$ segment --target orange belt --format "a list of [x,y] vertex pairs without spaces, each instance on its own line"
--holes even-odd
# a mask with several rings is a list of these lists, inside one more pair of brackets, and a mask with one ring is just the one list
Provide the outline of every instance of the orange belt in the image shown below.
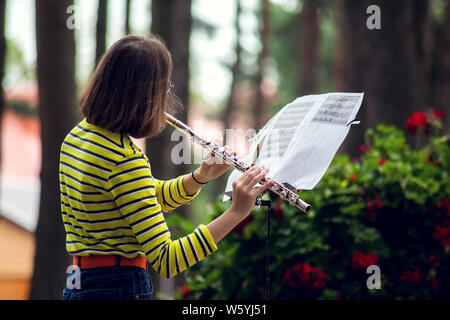
[[104,267],[117,266],[133,266],[142,268],[146,271],[147,261],[146,257],[140,256],[139,255],[134,258],[127,258],[122,256],[116,255],[94,255],[92,256],[73,256],[73,264],[76,265],[82,269],[87,269]]

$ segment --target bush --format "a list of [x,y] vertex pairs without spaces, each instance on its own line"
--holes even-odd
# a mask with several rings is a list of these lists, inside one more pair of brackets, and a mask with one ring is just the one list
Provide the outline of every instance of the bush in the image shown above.
[[[314,190],[301,192],[301,197],[312,205],[311,211],[306,215],[285,203],[274,199],[271,226],[270,291],[272,299],[433,299],[450,297],[449,253],[450,249],[450,190],[449,175],[450,158],[449,137],[439,135],[441,122],[436,113],[431,122],[425,115],[425,121],[415,113],[408,121],[407,130],[418,139],[427,139],[427,144],[418,150],[407,145],[405,133],[394,127],[381,125],[366,132],[366,143],[360,147],[361,155],[359,159],[351,159],[346,155],[336,156],[327,172]],[[196,299],[265,299],[265,287],[266,209],[256,207],[251,215],[229,235],[219,243],[219,250],[211,256],[188,271],[188,283],[177,294],[177,298]],[[366,283],[369,276],[366,269],[370,265],[378,265],[381,272],[381,289],[368,289]],[[215,204],[211,219],[225,211],[230,204],[219,201]],[[432,137],[425,134],[435,132]]]
[[6,103],[5,107],[13,111],[19,115],[21,115],[25,117],[33,117],[38,115],[38,108],[33,106],[28,103],[30,102],[18,100],[20,101],[8,100],[10,101],[6,101]]

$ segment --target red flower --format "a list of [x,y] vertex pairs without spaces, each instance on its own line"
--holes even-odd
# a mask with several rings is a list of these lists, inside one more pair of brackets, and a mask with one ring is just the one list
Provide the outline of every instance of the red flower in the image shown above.
[[377,209],[375,208],[382,208],[383,206],[383,202],[381,200],[377,199],[376,200],[372,200],[367,202],[366,206],[367,210],[371,210],[370,211]]
[[434,110],[433,112],[433,116],[437,118],[444,118],[446,116],[444,112],[441,110]]
[[378,263],[379,259],[378,255],[374,253],[365,254],[361,251],[357,251],[353,253],[351,264],[354,269],[365,269],[369,266],[371,265],[375,265]]
[[382,208],[383,206],[383,202],[381,200],[377,199],[374,201],[375,206],[378,208]]
[[436,226],[434,231],[432,235],[432,237],[436,240],[440,241],[441,245],[445,248],[450,247],[450,226]]
[[302,289],[306,289],[312,292],[317,292],[325,287],[325,281],[326,275],[320,268],[314,267],[306,263],[298,262],[295,266],[291,268],[286,270],[284,274],[284,280],[287,284],[293,288]]
[[428,118],[426,114],[421,112],[413,112],[413,114],[412,116],[414,124],[418,127],[422,126],[426,126],[428,122]]
[[417,128],[415,124],[414,123],[412,118],[409,118],[407,121],[405,128],[405,130],[413,134],[416,134],[417,132]]
[[371,218],[375,217],[376,216],[376,212],[374,211],[367,211],[366,213],[366,217]]
[[367,145],[363,144],[362,143],[359,147],[359,151],[363,153],[367,151],[368,149]]
[[450,213],[450,201],[448,198],[444,198],[440,200],[439,200],[435,203],[433,203],[429,204],[428,208],[428,212],[430,213],[434,213],[435,211],[439,209],[443,211],[441,212],[448,213],[446,214]]
[[450,213],[450,200],[448,198],[444,198],[446,199],[443,199],[443,203],[444,211],[445,209],[447,213]]
[[190,288],[185,284],[183,285],[177,289],[177,292],[182,293],[184,298],[188,296],[191,292]]
[[439,267],[440,265],[440,263],[437,256],[433,254],[429,254],[428,256],[433,268],[435,269]]
[[283,202],[280,198],[276,203],[274,210],[275,217],[278,222],[281,223],[283,221],[283,217],[282,202]]
[[386,160],[386,158],[380,158],[378,162],[379,165],[382,166],[385,164]]
[[428,118],[426,114],[421,112],[413,112],[413,114],[407,121],[405,129],[409,132],[413,134],[417,134],[417,128],[420,127],[425,127],[426,132],[429,126],[428,122]]
[[253,220],[253,216],[251,215],[249,215],[241,221],[233,230],[234,233],[238,235],[243,235],[245,230],[249,223]]
[[400,277],[399,279],[402,281],[407,283],[408,285],[413,286],[417,284],[422,280],[423,276],[423,274],[418,270],[413,270],[415,271],[410,270],[406,270]]
[[356,181],[357,177],[355,173],[352,173],[349,179],[350,179],[351,183],[352,182]]
[[383,207],[383,203],[381,200],[377,199],[375,200],[371,200],[367,202],[366,207],[366,216],[370,218],[376,216],[376,212],[378,208],[379,209]]

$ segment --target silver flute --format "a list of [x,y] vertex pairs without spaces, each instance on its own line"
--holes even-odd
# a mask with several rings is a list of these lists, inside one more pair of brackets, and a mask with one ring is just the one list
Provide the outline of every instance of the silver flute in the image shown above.
[[[220,146],[205,139],[196,133],[188,126],[171,115],[166,112],[166,122],[189,137],[190,137],[192,141],[198,144],[202,147],[210,151],[215,156],[219,158],[239,171],[243,173],[250,169],[252,167],[239,157],[229,152],[222,146]],[[274,184],[270,189],[270,190],[277,194],[280,198],[289,202],[289,204],[298,208],[306,213],[310,210],[311,206],[300,198],[297,193],[296,193],[284,185],[273,180]],[[266,183],[266,179],[264,177],[259,183],[262,185]]]

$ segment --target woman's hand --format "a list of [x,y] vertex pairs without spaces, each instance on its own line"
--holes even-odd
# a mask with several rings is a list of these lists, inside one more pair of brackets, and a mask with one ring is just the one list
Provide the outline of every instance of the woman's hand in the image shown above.
[[240,177],[233,182],[232,200],[232,204],[230,208],[232,212],[237,212],[242,219],[246,217],[254,207],[256,198],[260,193],[273,186],[274,184],[273,180],[267,179],[266,183],[258,188],[254,189],[255,185],[263,179],[267,174],[269,170],[261,166],[253,166]]
[[253,187],[264,178],[268,171],[262,167],[258,166],[254,166],[247,171],[239,178],[233,182],[232,204],[228,210],[208,224],[208,229],[215,243],[217,243],[243,220],[250,212],[254,206],[257,195],[273,185],[274,183],[272,180],[268,179],[267,183],[255,189]]
[[221,160],[210,153],[202,160],[200,167],[195,170],[192,174],[185,175],[183,179],[183,185],[185,189],[188,194],[194,194],[205,184],[209,181],[220,176],[228,170],[230,166]]
[[[205,183],[220,176],[226,172],[230,167],[230,165],[225,163],[221,158],[215,157],[212,153],[208,153],[208,154],[202,161],[200,166],[194,173],[196,179],[201,182]],[[228,146],[225,146],[225,148],[228,152]]]

